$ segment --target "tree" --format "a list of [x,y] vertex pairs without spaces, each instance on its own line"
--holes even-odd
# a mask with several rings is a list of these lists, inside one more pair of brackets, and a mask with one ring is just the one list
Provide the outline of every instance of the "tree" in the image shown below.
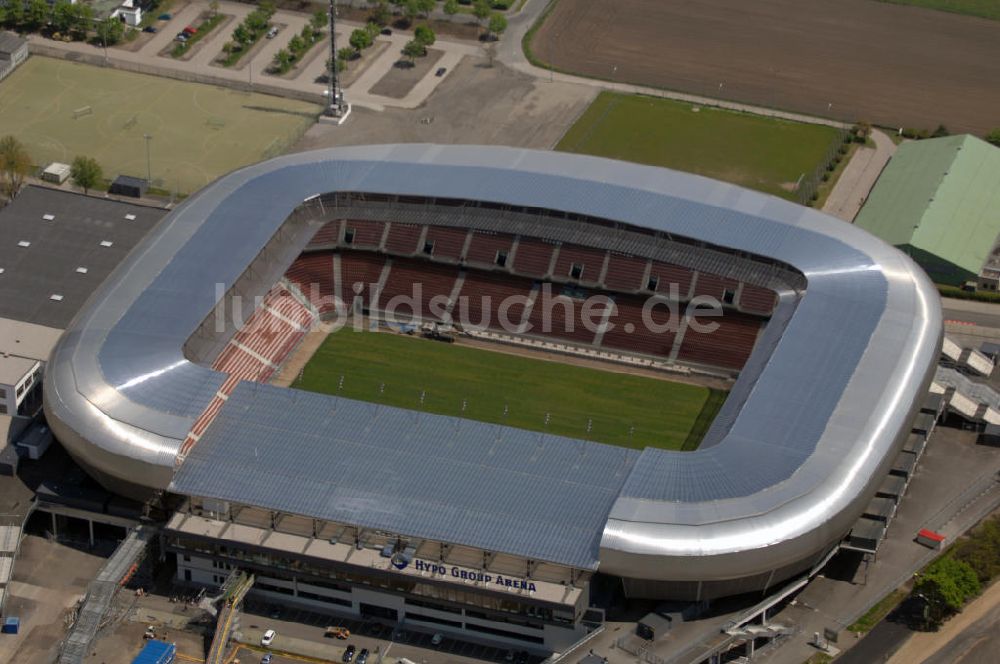
[[24,12],[23,17],[23,25],[30,31],[35,31],[41,28],[45,23],[49,14],[49,8],[45,0],[31,0]]
[[356,29],[350,34],[349,41],[350,46],[354,48],[356,52],[360,53],[364,49],[368,47],[373,43],[373,39],[365,29]]
[[426,47],[417,41],[412,39],[411,41],[407,42],[402,50],[402,53],[412,64],[416,57],[420,57],[426,55]]
[[484,21],[488,19],[492,11],[491,7],[488,0],[474,0],[472,13],[481,26]]
[[219,0],[211,0],[209,3],[209,7],[212,13],[212,17],[217,16],[220,6]]
[[414,33],[414,40],[421,44],[423,47],[428,47],[434,44],[436,40],[436,35],[430,27],[426,25],[420,25],[415,28]]
[[89,189],[98,185],[103,178],[103,173],[101,167],[96,160],[90,157],[82,156],[76,156],[72,162],[70,175],[74,183],[78,186],[84,189],[85,194],[89,192]]
[[368,34],[370,38],[371,43],[373,44],[376,38],[381,32],[381,28],[377,23],[369,22],[365,25],[364,29]]
[[243,23],[241,23],[234,29],[233,36],[234,41],[239,44],[247,44],[253,41],[253,35],[247,25]]
[[412,24],[414,20],[420,13],[420,8],[417,0],[406,0],[406,1],[403,7],[403,13],[408,25]]
[[488,29],[491,34],[497,38],[507,29],[508,25],[507,18],[501,13],[495,12],[490,15],[488,26]]
[[974,570],[966,563],[947,556],[939,559],[927,567],[914,586],[912,594],[924,598],[928,605],[928,618],[933,625],[938,625],[947,617],[961,610],[966,601],[980,593],[981,586]]
[[294,35],[289,41],[288,46],[289,51],[293,54],[299,54],[306,49],[306,44],[302,37],[298,35]]
[[97,41],[104,45],[114,45],[121,41],[124,36],[124,27],[121,21],[111,17],[99,22],[96,27]]
[[1000,147],[1000,127],[992,131],[987,135],[985,136],[985,140],[993,145]]
[[380,0],[373,9],[369,17],[369,21],[381,27],[388,25],[391,19],[391,12],[385,0]]
[[432,12],[435,8],[437,0],[415,0],[417,7],[423,16],[425,18],[429,18],[430,12]]
[[337,58],[346,62],[346,61],[350,60],[355,57],[356,53],[354,49],[347,47],[343,47],[337,50]]
[[23,145],[12,134],[0,138],[0,174],[3,178],[2,183],[3,193],[9,200],[13,200],[23,185],[24,180],[31,170],[31,159]]
[[949,136],[950,134],[948,130],[945,125],[939,124],[931,135],[932,138],[936,138]]
[[324,10],[318,10],[310,17],[310,26],[312,27],[313,31],[318,33],[327,27],[329,18],[327,12]]
[[275,67],[278,71],[285,72],[290,68],[294,59],[288,49],[282,48],[275,54],[273,62]]
[[73,5],[66,0],[58,0],[52,7],[49,20],[55,32],[66,33],[73,27],[75,20],[73,13]]
[[443,7],[444,13],[448,16],[449,20],[452,20],[455,14],[459,13],[459,4],[457,0],[445,0]]

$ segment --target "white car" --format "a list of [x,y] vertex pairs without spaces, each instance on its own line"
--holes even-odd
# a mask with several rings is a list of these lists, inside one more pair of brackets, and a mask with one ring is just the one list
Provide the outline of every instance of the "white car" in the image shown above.
[[431,641],[432,645],[436,646],[441,644],[443,637],[441,633],[436,633],[432,636]]
[[276,637],[276,633],[274,629],[269,629],[264,632],[261,638],[261,646],[270,647]]

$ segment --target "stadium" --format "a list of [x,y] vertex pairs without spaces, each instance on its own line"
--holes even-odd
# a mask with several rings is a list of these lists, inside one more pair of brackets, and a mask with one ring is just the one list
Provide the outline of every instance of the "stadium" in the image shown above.
[[[183,581],[218,585],[233,566],[253,570],[259,592],[310,605],[551,652],[575,642],[588,630],[591,582],[596,572],[618,580],[626,597],[696,602],[769,589],[822,563],[853,526],[905,440],[936,368],[943,328],[934,288],[910,258],[860,230],[804,207],[707,179],[661,169],[575,155],[481,146],[389,145],[333,149],[278,158],[239,170],[211,184],[167,215],[93,296],[63,336],[46,368],[45,412],[54,432],[76,461],[110,490],[139,499],[162,493],[182,501],[163,531]],[[343,318],[417,326],[442,322],[486,343],[530,348],[683,375],[736,377],[696,451],[679,452],[645,444],[639,449],[267,384],[311,326]],[[652,332],[645,317],[650,299],[681,311],[679,319]],[[576,307],[538,307],[545,300],[598,300],[595,328]],[[698,332],[699,305],[712,299],[722,309],[710,333]]]

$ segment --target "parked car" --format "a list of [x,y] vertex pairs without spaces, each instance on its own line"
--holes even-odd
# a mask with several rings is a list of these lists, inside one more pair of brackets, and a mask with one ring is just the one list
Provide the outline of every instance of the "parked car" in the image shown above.
[[183,32],[192,35],[196,34],[198,30],[192,26],[189,25],[183,29]]
[[336,626],[330,626],[325,629],[324,637],[331,638],[336,638],[340,640],[345,640],[350,637],[350,631],[344,627]]
[[380,32],[380,34],[388,36],[392,36],[392,32],[391,28],[385,27]]
[[168,21],[172,19],[172,14],[168,13],[164,13],[160,15],[159,15],[157,19],[158,20],[164,21]]
[[274,629],[269,629],[264,632],[261,638],[261,646],[267,647],[271,646],[273,642],[277,635]]
[[275,37],[279,32],[279,28],[276,26],[272,26],[266,34],[266,38],[271,39]]
[[158,31],[157,27],[151,26],[147,26],[142,30],[147,33],[156,34]]
[[345,664],[349,664],[353,659],[356,649],[354,645],[348,645],[343,654],[342,661]]
[[441,67],[436,70],[435,75],[438,77],[443,77],[447,70],[445,67]]
[[366,664],[369,653],[368,649],[363,648],[358,655],[356,662],[356,664]]
[[431,639],[431,645],[437,646],[441,644],[443,637],[441,633],[435,633]]
[[272,659],[273,657],[271,653],[267,653],[260,659],[260,664],[270,664],[272,663]]
[[189,35],[186,33],[182,32],[177,35],[176,34],[175,40],[181,42],[185,42],[189,40]]

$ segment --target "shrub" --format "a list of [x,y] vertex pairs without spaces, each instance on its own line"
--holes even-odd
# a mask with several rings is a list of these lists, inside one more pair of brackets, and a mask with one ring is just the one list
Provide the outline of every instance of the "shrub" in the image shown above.
[[998,128],[993,130],[988,134],[984,137],[987,142],[993,145],[1000,147],[1000,128]]

